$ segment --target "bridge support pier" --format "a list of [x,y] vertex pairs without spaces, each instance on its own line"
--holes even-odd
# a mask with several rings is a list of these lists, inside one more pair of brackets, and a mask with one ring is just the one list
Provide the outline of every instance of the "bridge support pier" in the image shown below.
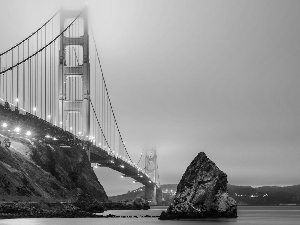
[[162,203],[162,190],[155,185],[146,185],[145,188],[145,199],[148,201],[150,201],[150,205],[161,205]]

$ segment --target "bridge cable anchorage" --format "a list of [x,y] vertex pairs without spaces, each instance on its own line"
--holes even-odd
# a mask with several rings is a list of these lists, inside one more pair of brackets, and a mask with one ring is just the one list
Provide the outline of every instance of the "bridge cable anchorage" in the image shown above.
[[108,94],[108,89],[104,78],[104,74],[102,68],[102,66],[100,60],[99,54],[97,48],[93,31],[91,24],[90,23],[91,32],[92,30],[92,35],[95,47],[95,52],[96,50],[97,57],[99,64],[102,77],[102,79],[106,92],[110,106],[111,110],[112,113],[114,118],[115,124],[117,127],[118,132],[121,139],[122,143],[127,155],[132,163],[134,163],[133,162],[129,154],[125,145],[121,134],[120,131],[118,124],[116,120],[116,117],[114,111],[112,107],[111,101]]
[[10,70],[11,70],[21,64],[25,62],[34,56],[41,52],[51,44],[57,40],[73,23],[78,19],[81,13],[65,28],[65,29],[50,42],[40,49],[38,50],[34,53],[25,59],[6,69],[7,70],[0,71],[0,75],[1,74],[8,72]]
[[59,9],[53,16],[40,27],[34,32],[26,38],[21,41],[15,45],[11,47],[11,48],[0,54],[0,56],[1,56],[7,53],[17,47],[30,38],[34,35],[45,26],[61,11]]

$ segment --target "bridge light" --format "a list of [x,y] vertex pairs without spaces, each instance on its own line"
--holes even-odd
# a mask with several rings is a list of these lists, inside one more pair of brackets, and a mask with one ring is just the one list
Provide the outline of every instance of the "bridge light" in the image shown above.
[[72,130],[72,127],[70,127],[70,130]]
[[141,178],[144,176],[140,175]]
[[123,174],[122,176],[121,174],[121,178],[124,178]]
[[49,118],[51,118],[51,115],[46,116]]
[[29,132],[28,130],[26,133],[27,136],[30,136],[31,134],[30,130]]
[[136,183],[136,181],[133,181],[133,183]]
[[49,136],[48,134],[44,137],[49,138],[50,138],[50,134]]
[[20,100],[17,98],[14,100],[17,102]]
[[20,132],[20,128],[18,127],[16,127],[15,130],[16,132]]
[[63,124],[62,120],[61,122],[60,120],[60,124]]
[[38,110],[37,109],[36,107],[33,107],[33,110],[34,112]]
[[124,168],[124,165],[120,165],[121,168]]
[[148,182],[151,183],[151,181]]
[[54,137],[53,140],[57,140],[58,139]]
[[6,126],[7,128],[7,123],[4,122],[2,126],[5,128]]

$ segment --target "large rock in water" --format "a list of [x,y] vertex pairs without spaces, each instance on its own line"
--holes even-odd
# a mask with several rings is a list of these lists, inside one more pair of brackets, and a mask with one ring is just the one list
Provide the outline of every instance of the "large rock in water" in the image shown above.
[[237,208],[236,201],[232,198],[228,196],[227,189],[227,175],[222,171],[208,158],[204,152],[200,152],[191,163],[186,170],[180,182],[177,187],[177,191],[174,200],[168,208],[166,212],[163,211],[159,218],[163,220],[166,219],[193,218],[218,217],[237,217]]

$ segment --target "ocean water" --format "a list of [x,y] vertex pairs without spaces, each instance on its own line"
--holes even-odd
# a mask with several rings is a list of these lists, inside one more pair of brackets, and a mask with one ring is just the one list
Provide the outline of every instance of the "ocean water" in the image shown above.
[[194,224],[213,225],[219,224],[234,225],[300,225],[300,206],[272,206],[268,207],[260,206],[238,206],[238,218],[234,218],[226,219],[228,218],[212,219],[190,220],[161,221],[156,218],[151,218],[139,217],[144,215],[156,216],[160,215],[161,211],[166,208],[160,207],[154,207],[149,210],[134,211],[130,210],[116,210],[106,211],[103,215],[111,214],[123,216],[138,216],[138,218],[51,218],[43,219],[45,218],[15,219],[8,219],[0,220],[0,224],[9,225],[66,225],[120,225],[157,225],[161,224],[166,225],[190,225]]

